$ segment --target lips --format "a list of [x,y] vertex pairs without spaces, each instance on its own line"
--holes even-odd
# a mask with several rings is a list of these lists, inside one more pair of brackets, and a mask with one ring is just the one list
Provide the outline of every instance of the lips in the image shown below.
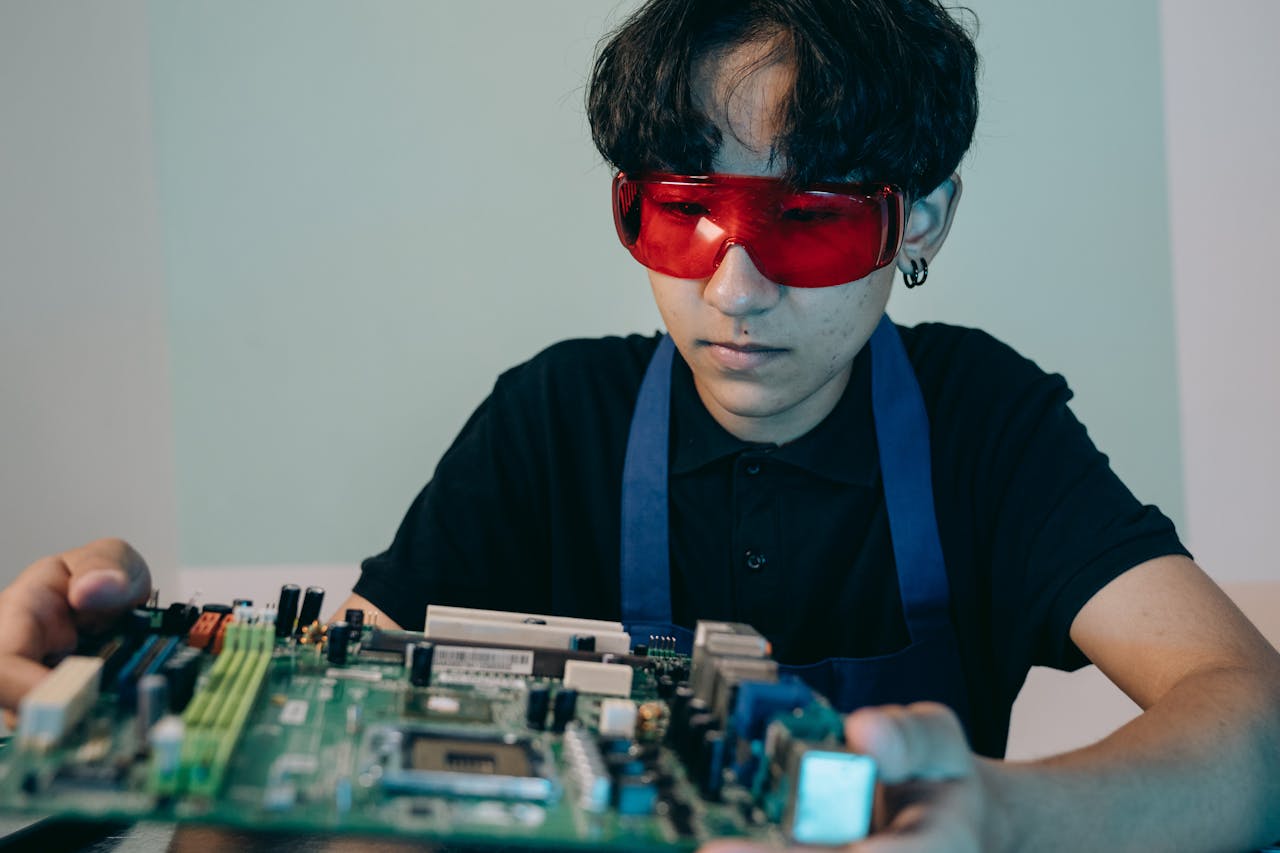
[[715,363],[724,369],[732,371],[743,371],[756,369],[782,356],[788,351],[784,348],[770,346],[765,344],[728,341],[699,341]]
[[720,341],[707,341],[708,345],[745,353],[758,352],[781,352],[782,348],[754,343],[740,343]]

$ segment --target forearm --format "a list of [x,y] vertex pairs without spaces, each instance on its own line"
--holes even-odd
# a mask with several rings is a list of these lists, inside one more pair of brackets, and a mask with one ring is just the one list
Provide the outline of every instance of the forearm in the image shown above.
[[1253,849],[1280,836],[1280,674],[1270,664],[1253,669],[1221,669],[1196,673],[1183,679],[1142,715],[1095,745],[1052,758],[1030,763],[985,763],[980,770],[993,797],[992,848],[1002,850],[1071,851],[1087,850],[1234,851]]

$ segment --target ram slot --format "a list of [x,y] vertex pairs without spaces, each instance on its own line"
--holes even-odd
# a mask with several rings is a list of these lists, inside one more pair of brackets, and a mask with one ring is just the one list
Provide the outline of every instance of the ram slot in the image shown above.
[[220,790],[232,753],[259,692],[271,659],[274,639],[274,626],[271,622],[237,623],[228,626],[225,648],[184,714],[185,733],[179,766],[175,774],[152,773],[152,787],[156,794],[177,794],[186,792],[213,798]]
[[193,787],[193,791],[212,797],[218,793],[235,748],[259,693],[270,663],[275,636],[273,624],[260,624],[253,627],[248,641],[253,646],[245,662],[245,677],[219,716],[219,732],[214,745],[212,770],[204,787]]

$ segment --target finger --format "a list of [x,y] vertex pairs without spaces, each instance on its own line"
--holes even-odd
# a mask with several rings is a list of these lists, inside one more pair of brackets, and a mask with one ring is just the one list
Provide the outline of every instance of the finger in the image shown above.
[[54,592],[75,611],[121,610],[145,600],[150,591],[150,574],[145,562],[131,546],[119,539],[103,539],[36,562],[23,571],[6,593],[36,589]]
[[[38,563],[29,568],[22,576],[22,583],[16,582],[0,595],[0,656],[14,655],[37,661],[67,653],[75,647],[77,639],[76,630],[64,593],[57,587],[55,566],[45,566]],[[38,576],[45,571],[55,577],[53,584],[46,583]],[[40,563],[57,563],[54,558]]]
[[61,557],[67,573],[67,599],[74,611],[87,613],[109,611],[118,612],[144,602],[150,594],[151,582],[149,570],[141,555],[127,543],[118,539],[103,539],[64,553]]
[[941,853],[945,851],[976,851],[984,848],[973,821],[972,781],[951,779],[939,781],[913,781],[892,786],[891,820],[868,838],[853,845],[850,850],[860,853]]
[[[29,690],[49,672],[45,666],[23,657],[15,655],[0,656],[0,708],[11,709],[17,707],[20,700]],[[11,728],[13,723],[11,716],[7,721]]]
[[915,835],[875,835],[853,845],[848,850],[852,853],[937,853],[947,847],[940,845],[939,839],[921,834]]
[[907,706],[889,706],[861,709],[848,716],[845,723],[846,740],[852,749],[875,758],[881,781],[890,784],[912,779],[942,779],[966,776],[972,772],[973,760],[963,729],[953,712],[939,703],[923,702]]
[[123,567],[97,553],[82,556],[70,553],[42,559],[28,567],[3,594],[3,611],[10,620],[16,619],[18,624],[0,624],[0,652],[16,652],[38,660],[49,654],[67,651],[60,646],[68,641],[74,648],[76,629],[93,632],[106,628],[135,599],[129,577]]
[[70,652],[76,647],[77,635],[66,601],[59,592],[36,584],[8,588],[0,599],[0,707],[15,708],[18,700],[46,674],[48,670],[40,663]]

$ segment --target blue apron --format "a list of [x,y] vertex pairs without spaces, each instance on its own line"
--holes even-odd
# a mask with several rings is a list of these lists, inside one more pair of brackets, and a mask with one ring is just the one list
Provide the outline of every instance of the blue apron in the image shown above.
[[[797,674],[844,712],[867,705],[934,700],[950,706],[964,722],[969,715],[969,701],[949,609],[950,595],[934,508],[928,419],[919,386],[895,325],[885,315],[870,339],[872,366],[872,403],[881,471],[900,592],[910,644],[898,652],[871,658],[829,658],[812,664],[780,666],[781,672]],[[675,638],[678,650],[689,652],[693,632],[671,622],[668,479],[671,366],[675,345],[664,335],[644,375],[631,423],[622,483],[621,596],[622,621],[633,637],[662,636]]]

